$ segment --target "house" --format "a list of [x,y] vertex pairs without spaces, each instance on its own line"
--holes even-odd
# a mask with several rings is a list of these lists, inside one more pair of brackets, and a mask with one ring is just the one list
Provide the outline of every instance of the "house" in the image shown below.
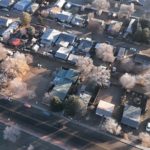
[[56,45],[64,47],[69,47],[67,46],[72,45],[75,41],[77,37],[77,36],[72,34],[63,32],[63,33],[60,34],[56,42],[55,43]]
[[140,54],[136,54],[134,58],[134,62],[142,65],[150,65],[150,57],[147,55]]
[[131,105],[125,105],[124,112],[123,110],[123,115],[121,121],[122,124],[132,127],[137,129],[140,123],[141,109],[140,107],[136,107]]
[[121,30],[123,23],[121,22],[112,20],[109,24],[107,31],[108,34],[114,35],[118,35]]
[[74,83],[78,80],[79,72],[73,69],[61,68],[57,73],[53,81],[54,86],[53,87],[51,91],[50,92],[51,95],[54,96],[58,96],[62,101],[65,100],[66,97],[73,83]]
[[57,30],[53,29],[47,29],[43,34],[40,39],[41,39],[41,43],[48,46],[53,45],[51,44],[55,43],[59,36],[61,32]]
[[92,48],[93,48],[93,44],[94,44],[92,40],[93,39],[87,38],[83,39],[81,38],[79,42],[78,49],[80,51],[84,53],[89,53]]
[[76,15],[72,18],[71,23],[72,25],[82,27],[86,27],[87,26],[87,22],[86,19],[81,18],[79,15]]
[[21,0],[19,1],[15,4],[13,8],[19,11],[25,11],[26,9],[32,2],[31,0]]
[[39,6],[39,4],[37,3],[32,3],[32,4],[28,6],[26,10],[27,12],[32,14],[36,12],[38,10]]
[[69,63],[74,65],[74,63],[75,65],[78,58],[78,55],[76,55],[72,53],[71,53],[68,58],[67,60]]
[[73,46],[71,46],[67,48],[65,47],[60,47],[57,51],[55,55],[55,57],[63,60],[67,60],[67,59],[73,48]]
[[10,36],[10,34],[14,33],[18,28],[20,24],[20,23],[16,21],[16,22],[11,23],[9,27],[3,32],[2,36],[5,37]]
[[101,100],[100,100],[96,110],[96,115],[102,116],[106,118],[108,117],[112,117],[112,114],[114,110],[115,105],[111,103]]
[[78,3],[67,2],[66,4],[65,2],[64,8],[68,10],[69,9],[73,10],[74,7],[78,12],[82,7],[84,5],[76,4]]
[[72,19],[73,16],[72,13],[66,11],[62,11],[59,13],[55,14],[55,18],[60,22],[65,23],[70,23]]
[[15,0],[0,0],[0,7],[8,8],[9,7],[15,3]]
[[60,98],[60,100],[64,100],[66,97],[70,88],[71,88],[72,84],[73,83],[67,80],[63,80],[61,84],[59,84],[55,85],[50,94],[54,96],[56,96]]
[[7,27],[13,22],[12,19],[9,19],[0,17],[0,27]]

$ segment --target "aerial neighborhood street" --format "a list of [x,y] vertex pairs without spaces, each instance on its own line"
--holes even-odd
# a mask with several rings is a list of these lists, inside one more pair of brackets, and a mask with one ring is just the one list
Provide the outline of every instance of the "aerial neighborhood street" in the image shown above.
[[150,13],[149,9],[150,5],[150,0],[0,0],[0,150],[146,150],[150,149]]

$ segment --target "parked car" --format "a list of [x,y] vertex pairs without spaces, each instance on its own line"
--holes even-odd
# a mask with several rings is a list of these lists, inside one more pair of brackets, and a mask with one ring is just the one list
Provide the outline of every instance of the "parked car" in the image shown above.
[[149,132],[150,132],[150,122],[148,122],[146,126],[146,131]]
[[137,52],[137,49],[135,48],[130,48],[131,51]]

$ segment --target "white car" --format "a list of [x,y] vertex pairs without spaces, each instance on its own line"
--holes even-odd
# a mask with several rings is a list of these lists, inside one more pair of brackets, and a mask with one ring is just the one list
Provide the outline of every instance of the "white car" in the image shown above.
[[149,132],[150,132],[150,122],[148,122],[146,127],[146,131]]

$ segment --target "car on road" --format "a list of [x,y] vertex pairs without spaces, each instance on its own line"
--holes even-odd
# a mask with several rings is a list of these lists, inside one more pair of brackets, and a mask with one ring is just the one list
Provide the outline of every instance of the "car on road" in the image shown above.
[[150,122],[148,122],[146,126],[146,131],[149,132],[150,132]]
[[25,103],[24,106],[27,108],[31,108],[32,107],[29,103]]

